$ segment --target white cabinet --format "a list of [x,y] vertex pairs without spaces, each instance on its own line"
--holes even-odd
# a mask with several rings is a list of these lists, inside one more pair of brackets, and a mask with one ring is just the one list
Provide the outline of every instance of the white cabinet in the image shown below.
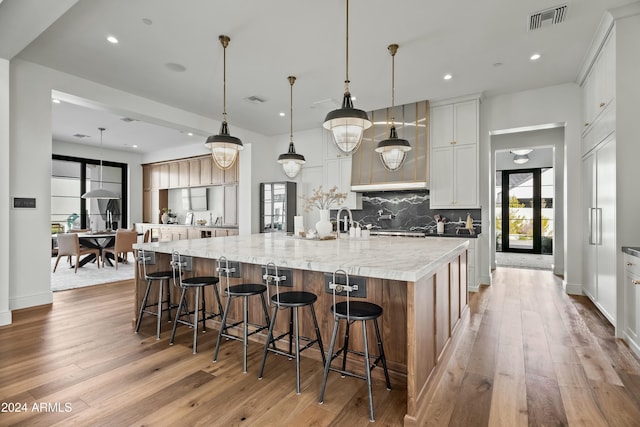
[[615,99],[615,91],[616,79],[615,26],[612,30],[604,42],[583,84],[583,114],[585,133],[595,123],[598,117],[612,104]]
[[430,205],[431,209],[454,208],[479,208],[478,169],[479,99],[467,101],[432,107],[430,111],[430,146]]
[[583,291],[590,298],[603,314],[615,327],[617,318],[617,302],[616,263],[617,257],[616,240],[616,143],[615,133],[598,145],[594,151],[583,159],[584,205],[585,219],[583,253]]
[[625,339],[634,352],[640,357],[640,258],[625,254],[624,258],[625,268],[624,291],[624,309],[625,313],[624,330],[623,334]]
[[336,185],[338,191],[347,194],[347,198],[341,206],[351,209],[362,209],[362,198],[361,193],[351,192],[351,157],[346,156],[332,159],[325,159],[323,171],[324,173],[323,184],[324,192]]

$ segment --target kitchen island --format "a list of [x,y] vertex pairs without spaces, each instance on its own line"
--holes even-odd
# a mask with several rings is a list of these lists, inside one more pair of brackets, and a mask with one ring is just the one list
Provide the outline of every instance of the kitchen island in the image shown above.
[[[237,262],[239,277],[231,279],[231,284],[262,282],[262,266],[272,262],[282,269],[289,269],[293,290],[306,290],[317,294],[316,310],[323,340],[328,344],[333,320],[331,314],[332,294],[327,291],[327,283],[334,271],[341,270],[364,281],[364,299],[382,306],[384,310],[380,325],[393,387],[405,387],[407,391],[407,408],[404,425],[422,425],[425,410],[431,393],[430,380],[438,375],[450,354],[450,342],[459,334],[460,326],[467,315],[467,240],[442,238],[372,237],[368,239],[308,240],[277,234],[256,234],[208,239],[185,240],[139,244],[135,248],[155,252],[155,265],[147,265],[148,271],[167,270],[171,252],[175,250],[183,256],[192,257],[192,272],[186,275],[216,275],[216,260],[224,256],[230,261]],[[136,277],[136,314],[144,294],[145,282]],[[250,321],[259,324],[262,316],[260,305],[250,306]],[[301,335],[312,336],[313,330],[308,318],[301,321]],[[240,305],[231,305],[229,318],[236,319],[240,316]],[[275,329],[282,332],[289,324],[284,318],[277,321]],[[305,355],[320,359],[319,351],[312,347]],[[354,325],[352,335],[357,338],[361,334]],[[256,334],[254,338],[264,341],[264,334]],[[374,401],[384,400],[384,395],[376,395]],[[353,364],[357,369],[361,362],[353,359]],[[208,302],[214,302],[213,297],[207,297]],[[370,349],[375,353],[375,344]]]

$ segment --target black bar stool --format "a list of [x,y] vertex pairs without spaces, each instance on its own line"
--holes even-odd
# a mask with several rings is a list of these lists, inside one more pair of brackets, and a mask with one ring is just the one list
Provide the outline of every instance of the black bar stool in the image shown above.
[[[300,395],[300,353],[317,342],[324,363],[326,363],[325,355],[314,306],[317,296],[311,292],[303,291],[292,291],[282,292],[279,285],[286,280],[286,276],[279,276],[277,266],[273,263],[268,263],[266,267],[266,272],[263,277],[267,286],[274,283],[276,287],[276,293],[270,298],[273,308],[267,339],[265,343],[263,356],[258,378],[262,379],[268,351],[291,358],[295,356],[296,368],[296,393]],[[298,311],[299,307],[310,307],[316,335],[315,339],[299,335],[299,320]],[[272,336],[279,308],[290,309],[289,330],[276,337]],[[288,352],[277,349],[275,343],[285,337],[289,338],[289,345]],[[304,347],[300,348],[300,340],[308,342]],[[271,343],[274,348],[268,348]]]
[[[171,309],[178,307],[171,304],[171,297],[169,280],[173,279],[175,282],[175,270],[171,270],[148,273],[146,269],[146,264],[151,258],[150,254],[145,254],[145,250],[138,250],[138,268],[141,260],[143,265],[143,272],[147,285],[144,297],[140,307],[139,315],[137,321],[135,332],[138,333],[141,325],[142,318],[145,313],[157,316],[157,333],[156,340],[160,339],[162,313],[166,311],[168,314],[168,321],[171,322]],[[153,283],[158,283],[158,302],[148,303],[148,297]],[[163,301],[163,282],[165,285],[167,299]],[[156,305],[156,310],[152,311],[147,309]],[[165,303],[167,308],[162,308]]]
[[[247,359],[248,337],[261,331],[268,328],[270,321],[264,294],[268,288],[262,284],[242,284],[230,286],[230,282],[229,275],[236,270],[229,267],[228,261],[225,256],[218,259],[218,270],[219,276],[226,275],[226,286],[225,293],[227,299],[221,322],[220,329],[213,358],[213,362],[217,361],[222,338],[238,340],[243,342],[243,373],[247,373]],[[248,320],[248,298],[259,294],[266,322],[264,325],[251,324]],[[226,323],[230,308],[231,300],[240,297],[243,299],[243,320],[230,324]],[[228,333],[228,328],[238,327],[240,324],[243,328],[243,333],[242,338]],[[254,328],[250,333],[247,326],[251,326]],[[219,266],[225,265],[224,268]]]
[[[186,325],[193,328],[193,354],[196,354],[197,346],[198,322],[202,322],[202,332],[206,333],[206,320],[212,319],[222,316],[223,311],[218,289],[216,285],[219,283],[219,278],[214,276],[198,276],[183,279],[183,269],[185,262],[181,260],[179,252],[173,250],[171,263],[174,270],[178,270],[179,285],[181,289],[181,295],[177,310],[170,341],[170,345],[173,345],[176,331],[178,323]],[[212,286],[218,308],[218,312],[206,313],[206,304],[204,291],[206,286]],[[189,289],[195,290],[193,310],[189,310],[186,296]],[[191,321],[191,315],[195,317]]]
[[[323,399],[329,370],[339,372],[343,376],[350,376],[367,380],[370,415],[370,421],[374,423],[374,411],[371,378],[371,371],[377,366],[378,362],[382,363],[388,391],[391,388],[381,336],[377,320],[382,315],[383,309],[379,305],[361,301],[350,301],[350,293],[357,289],[357,285],[350,285],[348,274],[342,270],[337,270],[333,275],[333,279],[329,286],[333,291],[333,304],[331,309],[335,319],[328,356],[326,360],[322,385],[318,403],[323,403]],[[350,324],[356,321],[362,321],[364,353],[348,349]],[[346,364],[347,352],[363,356],[365,376],[346,370]],[[379,355],[370,355],[368,349],[368,340],[365,322],[370,320],[374,322]],[[339,322],[346,319],[346,327],[343,347],[334,354],[334,348],[339,327]],[[343,355],[342,365],[341,369],[331,367],[331,362],[341,354]],[[335,301],[336,292],[346,292],[347,301],[336,303]],[[342,273],[346,278],[346,284],[336,284],[336,273]],[[371,365],[370,359],[374,359]]]

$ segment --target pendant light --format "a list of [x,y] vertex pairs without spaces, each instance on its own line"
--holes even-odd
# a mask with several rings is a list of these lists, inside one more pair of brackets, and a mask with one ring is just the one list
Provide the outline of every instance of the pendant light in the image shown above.
[[362,140],[363,132],[367,129],[372,126],[365,111],[354,108],[352,99],[349,88],[348,64],[349,16],[349,0],[346,0],[346,68],[345,91],[341,108],[332,111],[327,114],[323,127],[331,132],[335,143],[340,150],[346,153],[350,153],[357,150]]
[[406,157],[406,153],[411,150],[411,145],[407,140],[398,138],[395,126],[395,55],[398,48],[398,44],[392,44],[387,46],[392,58],[392,105],[391,107],[392,119],[389,138],[378,143],[375,150],[380,156],[380,158],[385,168],[390,171],[397,171],[403,164]]
[[226,49],[230,41],[229,37],[225,35],[220,35],[219,40],[223,47],[223,62],[224,66],[223,75],[223,120],[219,134],[209,136],[204,144],[211,150],[214,161],[219,168],[224,170],[230,168],[234,163],[236,159],[238,151],[243,150],[244,146],[239,138],[234,137],[229,134],[227,122],[226,118],[227,114],[226,109]]
[[102,188],[103,186],[103,176],[102,151],[103,137],[103,133],[106,129],[101,127],[97,129],[101,130],[100,131],[100,188],[88,191],[81,196],[81,198],[86,199],[120,199],[120,196],[108,190]]
[[290,178],[294,178],[300,170],[302,165],[306,162],[304,156],[296,153],[293,140],[293,87],[296,77],[294,76],[289,76],[288,80],[290,84],[290,140],[288,152],[280,155],[277,160],[282,166],[285,174]]

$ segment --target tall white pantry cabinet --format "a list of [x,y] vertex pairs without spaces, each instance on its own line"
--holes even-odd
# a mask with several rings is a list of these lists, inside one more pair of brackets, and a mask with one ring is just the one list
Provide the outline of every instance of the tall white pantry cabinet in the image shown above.
[[625,287],[625,255],[622,251],[622,246],[640,246],[640,196],[635,178],[640,157],[640,123],[638,116],[640,57],[637,44],[640,39],[640,2],[634,5],[611,10],[603,18],[584,66],[581,71],[583,95],[582,168],[583,176],[583,207],[582,211],[583,235],[583,291],[615,327],[616,336],[625,339],[640,356],[637,334],[629,334],[624,332],[637,329],[637,325],[626,325],[637,319],[640,308],[636,303],[637,299]]

